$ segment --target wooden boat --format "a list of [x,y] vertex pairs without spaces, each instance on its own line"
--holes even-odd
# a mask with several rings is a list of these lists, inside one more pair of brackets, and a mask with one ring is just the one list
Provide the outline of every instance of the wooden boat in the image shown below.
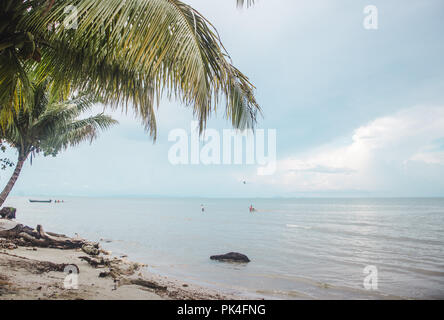
[[53,201],[51,200],[33,200],[29,199],[29,202],[34,203],[50,203]]

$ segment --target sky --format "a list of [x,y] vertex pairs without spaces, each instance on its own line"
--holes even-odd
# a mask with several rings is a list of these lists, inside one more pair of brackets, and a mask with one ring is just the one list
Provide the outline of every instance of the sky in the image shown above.
[[[250,78],[256,87],[257,98],[263,110],[263,117],[259,118],[257,129],[276,130],[276,171],[271,175],[258,175],[258,164],[172,164],[167,156],[175,142],[167,139],[172,130],[182,129],[191,134],[192,111],[176,101],[163,100],[157,113],[158,139],[154,145],[138,120],[131,115],[105,109],[121,123],[100,136],[92,145],[86,144],[69,150],[54,158],[39,156],[25,166],[13,191],[12,195],[125,197],[130,196],[210,197],[431,197],[444,196],[444,44],[442,40],[444,4],[441,0],[414,0],[410,1],[360,0],[260,0],[250,9],[236,10],[235,0],[185,0],[215,25],[235,65]],[[378,9],[378,29],[367,30],[363,27],[364,9],[369,3]],[[208,128],[216,130],[222,136],[223,129],[230,129],[230,125],[220,112],[208,122]],[[0,171],[0,183],[5,184],[11,171]],[[14,161],[15,153],[10,149],[7,154]]]

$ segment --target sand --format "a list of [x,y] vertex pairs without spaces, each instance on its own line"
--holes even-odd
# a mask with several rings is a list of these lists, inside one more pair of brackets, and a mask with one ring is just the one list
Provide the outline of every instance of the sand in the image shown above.
[[[49,300],[74,300],[78,299],[85,300],[148,300],[181,299],[239,299],[239,297],[231,296],[206,288],[183,282],[177,279],[171,279],[148,273],[146,266],[115,257],[104,257],[113,263],[109,267],[94,267],[80,257],[88,256],[81,250],[66,250],[46,248],[19,247],[12,249],[0,249],[0,300],[12,299],[17,300],[29,299],[34,300],[42,299]],[[78,277],[78,289],[65,288],[64,281],[68,273],[64,273],[65,264],[77,266],[79,270]],[[111,270],[119,270],[120,275],[118,279],[109,276],[101,277]]]

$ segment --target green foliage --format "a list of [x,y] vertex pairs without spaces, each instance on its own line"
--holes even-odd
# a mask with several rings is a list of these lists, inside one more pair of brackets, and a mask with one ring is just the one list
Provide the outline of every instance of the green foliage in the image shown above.
[[[41,5],[45,1],[36,1],[32,3],[28,1],[18,0],[2,0],[0,3],[0,106],[2,110],[10,107],[19,100],[29,98],[22,92],[29,92],[30,87],[26,74],[32,62],[39,62],[41,59],[41,43],[43,39],[37,37],[25,26],[20,26],[20,22],[26,17],[34,6]],[[11,120],[11,114],[3,112],[0,115],[3,126],[7,121]]]
[[[2,0],[0,32],[1,37],[0,50],[0,104],[2,108],[0,119],[3,125],[12,119],[11,107],[31,98],[26,96],[28,85],[25,75],[30,70],[37,72],[39,82],[49,77],[54,80],[54,90],[66,96],[69,92],[88,92],[112,107],[132,108],[155,140],[156,134],[156,122],[154,110],[162,96],[178,99],[191,108],[199,121],[201,133],[208,119],[222,101],[225,105],[225,114],[234,127],[242,129],[254,126],[259,107],[254,95],[254,87],[245,75],[232,65],[230,57],[223,47],[217,31],[206,18],[193,8],[178,0],[108,0],[104,1],[88,0],[56,0],[49,2],[41,0]],[[77,9],[78,29],[70,29],[64,24],[67,5],[74,5]],[[246,5],[251,4],[252,0],[246,0]]]
[[99,131],[106,129],[117,122],[110,117],[102,113],[82,119],[80,117],[82,113],[90,109],[96,101],[88,95],[80,95],[68,100],[61,100],[56,96],[50,94],[48,81],[44,81],[37,84],[32,80],[32,99],[32,103],[25,105],[14,106],[12,121],[3,131],[2,139],[13,147],[16,148],[19,154],[19,160],[27,158],[29,154],[35,155],[37,153],[42,152],[46,155],[51,155],[55,156],[58,152],[71,146],[75,146],[84,141],[91,141],[97,137]]
[[[14,163],[7,158],[0,158],[0,169],[3,170],[4,170],[9,167],[13,167],[14,165]],[[0,151],[4,153],[5,153],[6,149],[6,146],[3,145],[3,141],[0,141]]]

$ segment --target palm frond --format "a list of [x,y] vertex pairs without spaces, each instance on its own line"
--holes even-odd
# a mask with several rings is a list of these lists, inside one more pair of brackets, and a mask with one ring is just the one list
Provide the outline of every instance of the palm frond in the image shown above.
[[30,134],[37,136],[47,136],[56,135],[60,127],[68,125],[85,111],[90,110],[96,101],[88,95],[80,95],[75,98],[65,101],[60,102],[56,101],[50,104],[46,105],[44,111],[40,114],[38,118],[33,119],[32,133]]
[[156,129],[154,113],[154,109],[163,95],[180,100],[186,105],[192,107],[194,115],[199,119],[201,133],[210,115],[214,112],[221,98],[226,102],[226,113],[235,126],[241,129],[252,127],[256,121],[256,114],[259,108],[254,96],[254,88],[246,76],[234,67],[220,40],[216,30],[198,11],[178,0],[134,0],[130,1],[112,0],[103,1],[87,0],[74,0],[69,2],[78,9],[78,30],[67,29],[62,22],[55,31],[49,32],[46,27],[55,21],[63,21],[65,14],[66,0],[56,0],[48,15],[42,16],[42,9],[32,11],[22,22],[23,28],[31,29],[37,37],[45,39],[51,44],[43,54],[42,61],[37,67],[40,75],[50,74],[59,86],[70,86],[72,90],[92,92],[106,103],[116,107],[123,104],[127,109],[130,105],[144,121],[146,127],[154,137]]
[[15,106],[11,109],[12,119],[2,132],[2,139],[17,149],[20,155],[26,158],[29,153],[43,151],[47,154],[55,155],[60,151],[70,146],[76,145],[83,141],[87,140],[91,141],[98,136],[99,131],[105,130],[118,122],[102,113],[83,119],[79,118],[84,111],[90,110],[96,101],[90,94],[79,94],[75,97],[69,100],[61,101],[59,95],[51,95],[51,85],[53,82],[49,80],[41,82],[35,81],[33,73],[32,87],[33,91],[31,95],[33,97],[32,101],[26,100],[29,105],[23,105],[23,101],[18,101],[19,105]]
[[102,114],[98,114],[98,115],[74,121],[65,125],[57,127],[55,135],[51,135],[51,138],[44,141],[41,146],[43,151],[48,154],[55,154],[61,150],[66,149],[71,146],[75,146],[85,141],[92,141],[97,138],[100,130],[105,130],[119,122],[106,115]]

